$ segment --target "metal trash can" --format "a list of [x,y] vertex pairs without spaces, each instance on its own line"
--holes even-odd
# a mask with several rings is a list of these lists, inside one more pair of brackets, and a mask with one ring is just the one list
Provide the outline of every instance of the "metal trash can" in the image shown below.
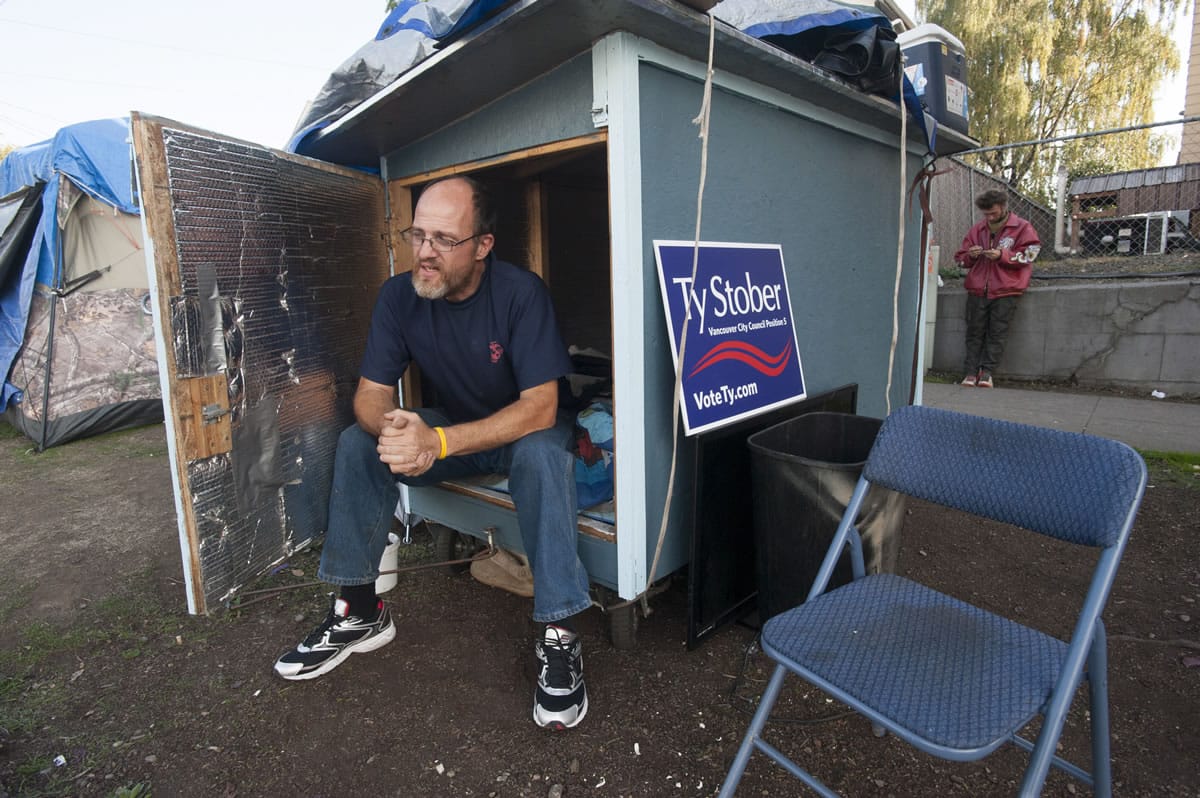
[[[751,435],[746,441],[752,452],[753,507],[759,616],[764,620],[804,602],[852,494],[882,423],[881,419],[836,412],[812,412],[791,419]],[[904,496],[875,485],[866,498],[858,526],[864,544],[864,563],[868,573],[893,572],[897,561],[900,529],[904,518]],[[845,552],[833,574],[829,588],[849,582],[852,574],[849,553]]]

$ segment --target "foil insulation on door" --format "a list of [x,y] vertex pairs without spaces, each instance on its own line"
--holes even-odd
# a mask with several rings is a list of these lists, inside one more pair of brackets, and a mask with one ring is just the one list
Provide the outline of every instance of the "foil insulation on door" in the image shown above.
[[[203,611],[228,598],[251,579],[324,532],[335,445],[340,431],[352,421],[351,401],[375,295],[390,271],[384,239],[385,206],[379,178],[165,124],[160,129],[177,275],[160,274],[170,257],[158,256],[159,284],[174,282],[167,300],[168,345],[176,384],[224,376],[229,400],[176,408],[177,417],[199,426],[228,422],[228,451],[192,457],[180,446],[193,560],[198,571]],[[161,187],[145,199],[161,203]],[[172,390],[177,404],[185,391]]]

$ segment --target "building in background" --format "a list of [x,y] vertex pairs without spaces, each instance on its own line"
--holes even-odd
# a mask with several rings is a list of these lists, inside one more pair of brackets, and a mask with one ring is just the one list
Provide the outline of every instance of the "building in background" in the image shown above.
[[[1187,71],[1184,114],[1186,118],[1200,114],[1200,17],[1193,8],[1192,17],[1192,29]],[[1183,164],[1200,162],[1200,125],[1186,123],[1183,127],[1180,152],[1176,163]],[[1193,69],[1194,64],[1197,68]]]

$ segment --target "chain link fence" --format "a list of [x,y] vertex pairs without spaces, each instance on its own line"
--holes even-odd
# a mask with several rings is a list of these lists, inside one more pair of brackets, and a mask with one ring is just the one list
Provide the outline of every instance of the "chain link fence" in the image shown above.
[[[1200,268],[1200,122],[1179,123],[1148,130],[1102,133],[1062,142],[971,152],[938,161],[931,206],[933,243],[939,245],[938,268],[953,275],[957,268],[953,257],[969,227],[981,218],[973,199],[987,189],[1007,190],[1010,209],[1033,224],[1043,243],[1034,271],[1193,271]],[[1161,153],[1178,151],[1181,140],[1184,157],[1177,165],[1135,169],[1112,167],[1125,164],[1161,163]],[[1185,162],[1189,152],[1196,161]]]

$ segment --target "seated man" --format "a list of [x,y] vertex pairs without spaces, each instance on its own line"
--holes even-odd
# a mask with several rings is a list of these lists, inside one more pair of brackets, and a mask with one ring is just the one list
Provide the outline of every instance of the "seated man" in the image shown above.
[[[536,275],[493,258],[495,214],[484,186],[459,175],[429,184],[419,198],[411,227],[401,235],[412,245],[417,264],[411,272],[392,277],[383,285],[373,315],[353,407],[357,422],[342,433],[337,448],[326,538],[318,578],[341,587],[326,619],[300,645],[277,660],[275,671],[285,679],[311,679],[331,671],[351,654],[375,650],[394,639],[395,626],[373,587],[399,495],[397,481],[419,486],[478,473],[507,473],[523,542],[534,576],[534,620],[546,624],[534,648],[541,664],[532,715],[537,725],[558,730],[576,726],[588,709],[580,642],[573,618],[589,607],[588,576],[577,554],[574,461],[568,449],[573,430],[571,419],[558,414],[558,379],[570,371],[570,360],[559,333],[548,291]],[[410,411],[398,408],[396,385],[411,361],[435,387],[444,409]]]

